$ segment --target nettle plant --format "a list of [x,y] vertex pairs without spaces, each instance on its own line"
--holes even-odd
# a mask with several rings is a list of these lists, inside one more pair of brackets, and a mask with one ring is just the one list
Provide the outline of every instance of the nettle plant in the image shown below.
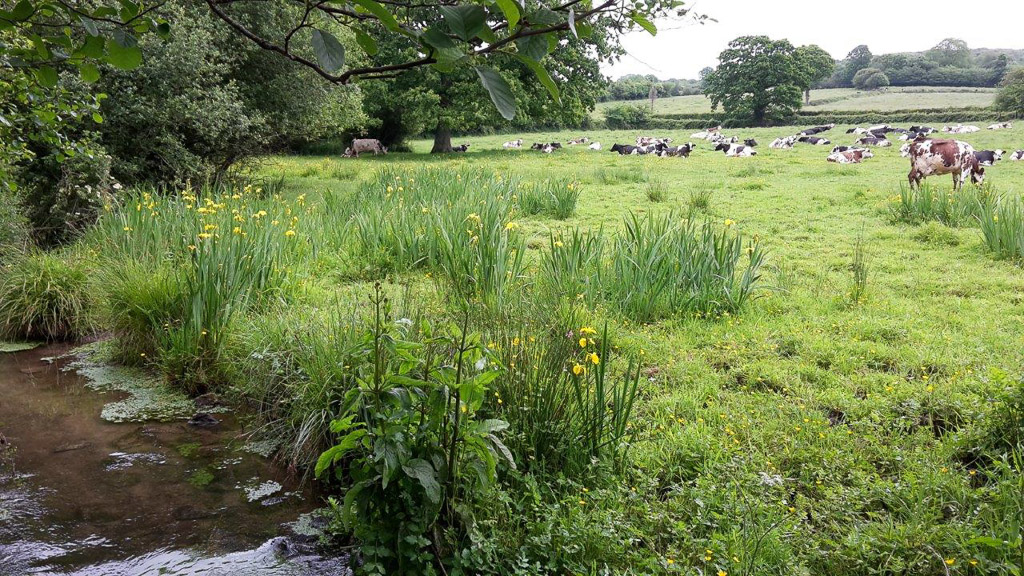
[[[315,470],[316,477],[332,476],[346,488],[342,502],[334,502],[340,520],[360,543],[363,572],[385,574],[432,574],[445,542],[457,543],[471,524],[472,510],[496,480],[499,463],[514,469],[512,455],[497,435],[509,426],[505,421],[479,417],[488,385],[504,372],[481,342],[481,335],[467,332],[468,311],[461,326],[453,324],[436,331],[426,322],[416,327],[410,320],[391,318],[389,300],[378,282],[371,297],[372,327],[356,345],[351,366],[358,384],[346,394],[341,415],[330,424],[338,442],[319,457]],[[439,532],[451,535],[439,543]]]

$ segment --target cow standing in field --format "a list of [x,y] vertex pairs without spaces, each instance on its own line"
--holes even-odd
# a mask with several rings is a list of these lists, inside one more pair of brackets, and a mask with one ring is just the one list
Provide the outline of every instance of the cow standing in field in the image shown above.
[[959,190],[969,178],[974,184],[981,185],[984,180],[984,169],[975,156],[975,151],[971,145],[962,141],[943,139],[917,140],[910,144],[910,152],[911,170],[907,177],[911,187],[918,187],[925,177],[935,174],[952,174],[955,191]]
[[360,153],[367,152],[373,152],[374,155],[381,154],[387,154],[388,152],[386,147],[384,147],[378,139],[354,139],[345,154],[347,156],[358,157]]

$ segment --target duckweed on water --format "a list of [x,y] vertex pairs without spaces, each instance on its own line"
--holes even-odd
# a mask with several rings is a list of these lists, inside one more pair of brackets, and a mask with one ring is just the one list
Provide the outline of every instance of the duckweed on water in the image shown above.
[[256,502],[274,494],[282,490],[282,485],[275,481],[267,481],[260,483],[258,478],[253,478],[242,487],[245,493],[248,502]]
[[179,444],[176,449],[182,457],[190,459],[195,457],[198,455],[200,448],[200,444],[192,442],[188,443]]
[[36,342],[12,342],[0,341],[0,353],[14,353],[33,349],[39,346],[40,344]]
[[207,468],[200,468],[191,474],[188,480],[189,484],[197,488],[202,488],[210,484],[214,481],[215,477]]
[[72,361],[63,369],[73,370],[86,379],[88,388],[104,392],[114,391],[128,393],[128,397],[122,400],[106,404],[101,413],[103,420],[116,423],[152,421],[169,421],[187,419],[195,412],[194,405],[183,393],[170,389],[160,378],[141,369],[111,365],[104,360],[105,344],[101,342],[81,347],[71,353]]
[[261,440],[248,442],[241,447],[241,450],[245,452],[258,455],[267,458],[271,457],[281,445],[281,439],[265,439]]

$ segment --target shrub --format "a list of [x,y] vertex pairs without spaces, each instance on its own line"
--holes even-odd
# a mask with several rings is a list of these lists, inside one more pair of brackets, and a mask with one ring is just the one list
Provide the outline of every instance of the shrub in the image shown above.
[[667,197],[666,183],[661,179],[649,180],[645,187],[648,200],[656,203],[665,201]]
[[979,205],[978,219],[986,246],[999,258],[1016,259],[1024,259],[1024,206],[1020,200],[1014,199],[1005,199],[1002,201],[990,202]]
[[995,102],[995,107],[1005,113],[1016,118],[1024,117],[1024,67],[1018,67],[1009,71],[1000,83],[1000,87],[997,94]]
[[541,274],[541,285],[549,289],[550,293],[558,295],[566,295],[587,294],[593,296],[599,292],[598,277],[604,253],[604,240],[602,228],[595,232],[586,232],[574,227],[566,234],[550,234],[549,239],[549,250],[542,253],[540,266]]
[[604,110],[606,128],[610,130],[638,129],[647,128],[651,119],[651,113],[649,107],[642,105],[621,104]]
[[115,189],[120,187],[110,176],[111,159],[102,148],[92,144],[87,144],[88,148],[81,153],[59,160],[54,152],[41,152],[20,166],[18,172],[22,184],[21,201],[34,240],[41,246],[51,247],[68,242],[79,236],[95,222],[103,206],[108,203]]
[[854,75],[852,83],[856,88],[864,90],[872,90],[884,87],[889,86],[890,82],[888,76],[881,70],[877,68],[865,68],[860,70]]
[[560,220],[565,220],[574,214],[578,200],[582,192],[582,185],[577,181],[566,179],[558,179],[517,186],[516,198],[519,209],[527,216],[544,214]]
[[35,252],[8,264],[0,281],[0,337],[13,339],[74,340],[91,334],[95,331],[94,304],[86,270],[79,262],[64,260],[54,254]]
[[702,183],[690,191],[687,200],[687,208],[691,214],[702,213],[706,213],[710,210],[712,196],[714,191],[711,185],[707,183]]
[[495,481],[499,461],[514,469],[512,455],[497,436],[509,425],[501,420],[482,418],[481,409],[489,384],[502,373],[490,358],[479,334],[466,332],[466,322],[434,334],[427,325],[425,346],[409,340],[405,328],[391,318],[389,301],[378,283],[371,300],[373,317],[370,330],[356,342],[355,361],[350,368],[358,385],[346,396],[341,415],[330,424],[337,443],[321,455],[314,471],[319,478],[328,474],[346,487],[344,499],[334,504],[341,522],[360,544],[363,572],[374,574],[431,574],[445,559],[438,556],[438,550],[454,544],[459,551],[470,523],[466,512],[481,504],[483,496]]

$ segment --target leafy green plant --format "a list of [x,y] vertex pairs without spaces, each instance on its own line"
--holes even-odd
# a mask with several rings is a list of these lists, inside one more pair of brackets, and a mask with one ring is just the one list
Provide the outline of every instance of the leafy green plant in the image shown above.
[[540,265],[541,271],[541,284],[556,294],[574,296],[580,294],[596,295],[599,281],[598,275],[601,268],[605,242],[602,228],[595,232],[586,232],[574,227],[566,233],[552,233],[549,237],[549,250],[542,253]]
[[648,181],[645,186],[645,190],[646,196],[649,201],[657,203],[665,201],[667,198],[667,191],[665,182],[661,179],[654,179]]
[[985,244],[992,253],[998,258],[1014,259],[1019,260],[1024,258],[1024,206],[1020,200],[1010,199],[1005,199],[1001,201],[979,204],[978,219]]
[[850,267],[852,274],[852,285],[848,295],[851,302],[854,305],[862,303],[867,292],[868,274],[868,266],[864,246],[863,231],[857,238],[854,249],[853,259]]
[[998,198],[989,185],[980,187],[968,186],[959,190],[939,191],[926,183],[916,188],[901,186],[899,195],[892,198],[889,208],[892,221],[910,224],[918,224],[934,220],[952,227],[974,224],[981,213],[991,208]]
[[92,334],[96,330],[95,313],[95,302],[86,269],[81,262],[64,259],[53,253],[32,252],[5,266],[0,281],[0,337],[17,339],[72,340]]
[[423,326],[426,337],[424,346],[405,339],[404,329],[390,318],[390,302],[377,283],[370,301],[374,311],[373,326],[360,345],[366,361],[357,366],[356,386],[346,395],[343,413],[330,426],[338,442],[320,456],[315,469],[319,478],[330,472],[336,480],[347,485],[343,502],[335,503],[344,524],[360,543],[364,572],[384,574],[430,574],[442,562],[429,547],[438,530],[464,531],[470,508],[496,479],[498,461],[515,466],[508,450],[496,435],[508,427],[504,421],[478,417],[488,386],[502,371],[491,362],[478,334],[467,333],[465,318],[461,326],[450,326],[435,335],[430,326]]

